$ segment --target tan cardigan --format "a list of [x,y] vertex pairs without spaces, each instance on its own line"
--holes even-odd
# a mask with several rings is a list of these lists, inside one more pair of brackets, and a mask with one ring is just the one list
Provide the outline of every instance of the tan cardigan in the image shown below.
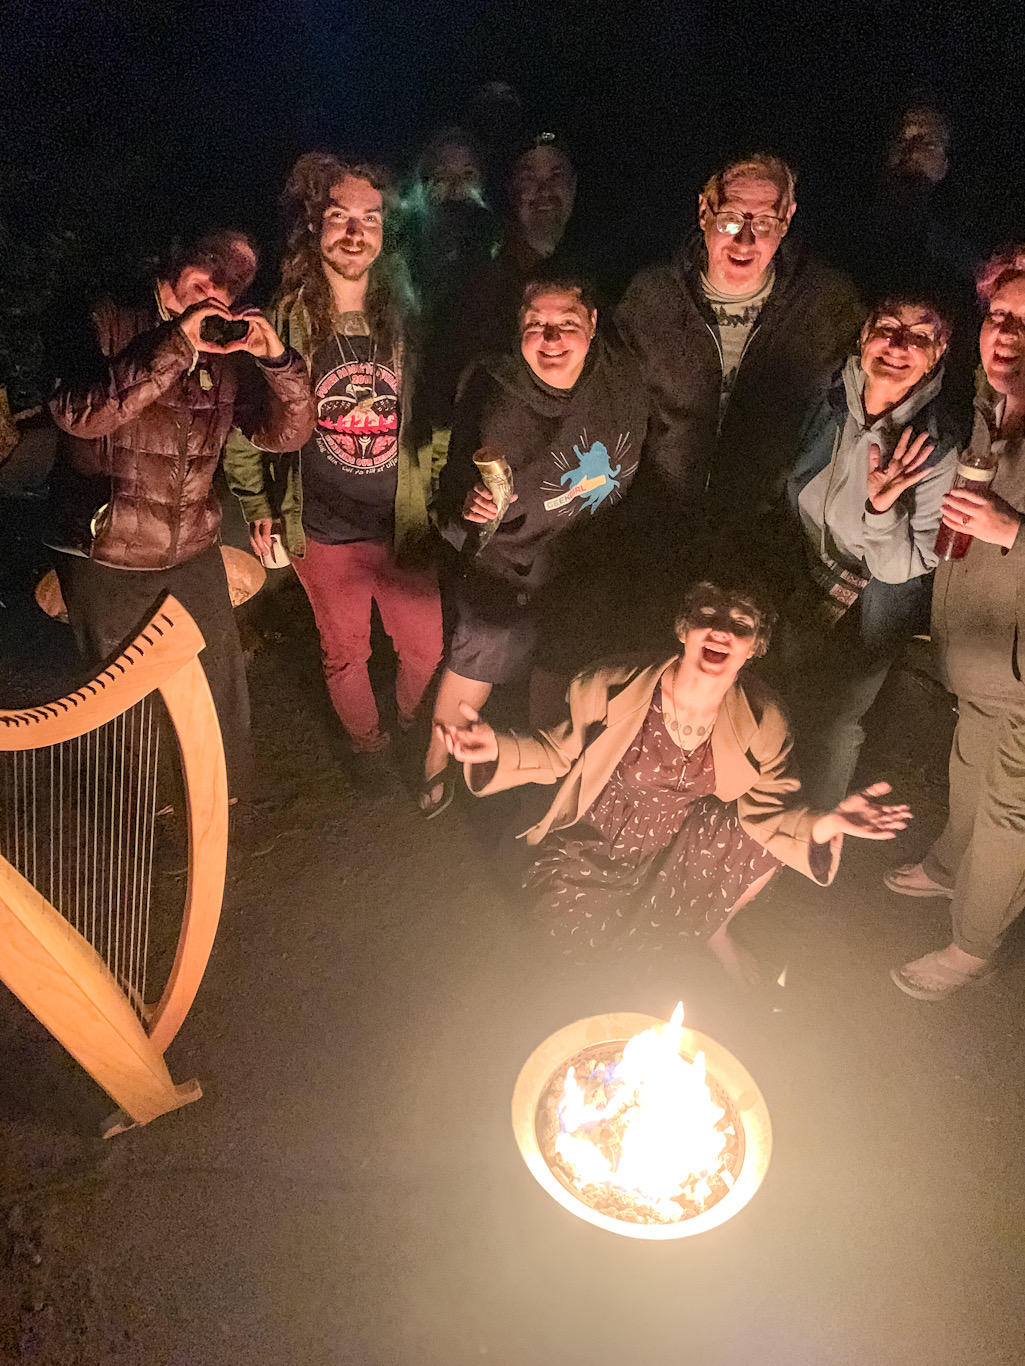
[[[931,635],[945,685],[960,698],[1002,708],[1025,705],[1025,531],[1020,529],[1010,550],[975,539],[963,559],[941,562],[936,571],[933,594]],[[992,438],[997,396],[979,371],[971,447],[973,453],[997,453],[997,469],[990,489],[1020,513],[1025,514],[1025,438]]]
[[[467,785],[476,795],[484,796],[522,784],[562,782],[545,818],[525,833],[528,844],[538,844],[551,829],[562,829],[577,822],[603,789],[643,723],[657,685],[677,655],[647,667],[631,661],[599,664],[574,678],[569,690],[570,718],[560,726],[532,737],[498,735],[498,763],[464,766]],[[811,831],[818,814],[788,801],[800,791],[800,780],[786,769],[792,743],[785,718],[769,692],[752,680],[734,686],[725,696],[711,733],[716,782],[715,795],[725,803],[736,801],[742,826],[779,860],[818,881],[809,863]],[[823,885],[831,883],[839,865],[842,835],[831,840],[829,870]]]

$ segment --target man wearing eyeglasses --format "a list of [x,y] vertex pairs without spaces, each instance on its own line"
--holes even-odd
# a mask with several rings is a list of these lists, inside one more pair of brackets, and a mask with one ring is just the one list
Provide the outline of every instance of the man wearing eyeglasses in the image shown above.
[[785,480],[805,411],[857,336],[862,311],[850,282],[785,241],[796,209],[794,173],[779,157],[761,154],[733,163],[712,177],[698,196],[698,231],[683,243],[672,262],[643,271],[630,285],[617,312],[619,329],[640,360],[652,393],[656,414],[639,471],[635,504],[644,516],[644,537],[659,536],[661,556],[676,577],[682,569],[698,572],[722,559],[760,570],[770,581],[783,577],[786,558],[779,535],[785,520]]

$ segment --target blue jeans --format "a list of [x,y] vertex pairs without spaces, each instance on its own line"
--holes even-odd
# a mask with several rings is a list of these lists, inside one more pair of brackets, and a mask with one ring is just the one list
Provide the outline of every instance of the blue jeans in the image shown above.
[[781,690],[789,705],[795,731],[795,751],[806,799],[815,809],[830,810],[849,792],[865,735],[861,721],[876,700],[893,662],[910,638],[927,627],[932,575],[903,584],[888,584],[872,579],[859,600],[836,624],[826,625],[821,614],[821,592],[812,585],[798,591],[788,603],[781,629]]

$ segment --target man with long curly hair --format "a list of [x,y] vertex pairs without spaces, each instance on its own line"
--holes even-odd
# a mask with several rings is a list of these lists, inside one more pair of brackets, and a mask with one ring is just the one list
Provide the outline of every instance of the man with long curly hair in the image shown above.
[[329,693],[352,746],[354,772],[367,788],[380,788],[388,777],[384,755],[391,741],[382,727],[368,672],[372,605],[375,601],[398,655],[397,706],[400,728],[410,728],[441,655],[442,625],[436,573],[429,559],[428,503],[433,475],[431,442],[417,448],[411,415],[410,295],[402,260],[391,244],[392,184],[381,168],[314,152],[298,159],[282,195],[288,233],[281,283],[271,321],[280,335],[304,357],[310,369],[318,420],[312,438],[288,460],[284,497],[276,501],[277,473],[264,454],[234,433],[225,456],[227,476],[249,522],[255,551],[269,554],[272,523],[280,518],[284,543],[313,608],[321,640]]

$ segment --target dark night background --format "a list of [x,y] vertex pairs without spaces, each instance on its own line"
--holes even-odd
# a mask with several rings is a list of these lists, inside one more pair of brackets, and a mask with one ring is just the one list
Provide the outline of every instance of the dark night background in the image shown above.
[[[892,897],[881,884],[895,847],[855,841],[829,894],[798,876],[778,878],[741,927],[766,967],[766,992],[741,996],[706,955],[568,966],[531,930],[496,870],[512,808],[465,801],[428,828],[406,797],[368,801],[341,774],[314,622],[291,574],[254,601],[247,649],[257,751],[269,795],[250,853],[232,859],[219,937],[201,992],[170,1057],[175,1080],[201,1079],[203,1101],[107,1145],[92,1137],[111,1103],[6,990],[0,986],[0,1366],[752,1366],[1022,1366],[1025,916],[995,980],[936,1006],[909,1001],[891,985],[888,969],[944,941],[948,905]],[[521,92],[530,128],[556,127],[570,138],[581,175],[577,215],[621,279],[693,224],[696,191],[711,163],[739,148],[777,146],[799,169],[797,229],[838,260],[869,203],[872,173],[898,106],[923,96],[939,103],[952,125],[952,168],[936,207],[979,250],[1025,233],[1025,4],[900,0],[544,0],[395,0],[249,0],[0,0],[0,380],[15,402],[39,402],[44,311],[73,290],[129,273],[138,255],[175,233],[228,222],[253,231],[266,249],[263,290],[274,284],[276,196],[295,155],[317,147],[386,158],[402,168],[433,126],[459,119],[480,83],[503,79]],[[608,1009],[667,1015],[683,996],[689,1023],[731,1049],[757,1079],[771,1109],[776,1146],[765,1187],[738,1220],[700,1237],[647,1247],[591,1229],[549,1200],[524,1169],[509,1126],[509,1099],[519,1066],[543,1037],[570,1022]],[[920,857],[944,822],[953,700],[919,668],[901,670],[872,723],[864,775],[889,780],[917,817],[898,856]],[[50,561],[39,539],[43,505],[35,483],[0,501],[0,702],[10,708],[71,653],[70,632],[35,609],[30,590]],[[176,898],[184,868],[168,840],[165,896]],[[248,541],[237,505],[225,537]]]
[[227,220],[249,228],[271,247],[276,196],[292,158],[313,146],[353,150],[404,164],[430,127],[459,118],[472,91],[484,80],[508,80],[521,94],[533,127],[554,126],[570,136],[582,171],[578,213],[638,260],[674,239],[681,209],[690,223],[694,191],[710,160],[742,144],[777,146],[799,167],[803,229],[827,248],[838,224],[857,211],[866,177],[899,102],[926,93],[948,112],[953,130],[953,170],[943,191],[947,209],[982,246],[1024,229],[1025,197],[1020,170],[1025,137],[1021,68],[1025,11],[1020,3],[967,4],[800,0],[768,5],[726,0],[565,0],[545,5],[526,0],[479,6],[433,0],[359,4],[318,0],[166,0],[33,0],[2,8],[3,122],[0,132],[0,216],[18,241],[54,226],[74,229],[102,257],[119,261],[171,231]]

